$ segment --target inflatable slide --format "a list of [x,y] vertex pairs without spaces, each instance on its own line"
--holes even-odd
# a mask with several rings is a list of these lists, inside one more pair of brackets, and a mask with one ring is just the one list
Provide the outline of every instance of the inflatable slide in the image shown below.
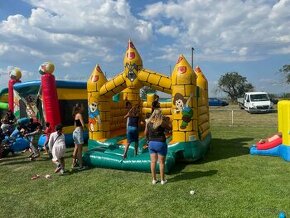
[[286,161],[290,161],[290,133],[289,135],[290,124],[289,120],[290,114],[290,101],[288,100],[283,100],[278,102],[278,132],[282,134],[282,139],[281,137],[277,137],[277,138],[269,142],[263,143],[258,143],[250,147],[250,154],[255,155],[280,156],[278,157],[280,157]]

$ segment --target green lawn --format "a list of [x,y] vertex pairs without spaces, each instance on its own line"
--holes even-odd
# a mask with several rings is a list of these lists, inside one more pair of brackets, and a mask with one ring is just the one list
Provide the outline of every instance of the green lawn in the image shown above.
[[[241,121],[232,126],[228,120],[231,116],[230,111],[221,111],[217,109],[211,109],[211,129],[213,138],[210,150],[205,159],[193,164],[179,163],[170,175],[167,175],[168,181],[166,185],[151,185],[151,178],[149,173],[133,172],[95,168],[62,176],[54,175],[54,166],[49,160],[43,159],[33,162],[28,161],[25,154],[18,155],[0,160],[0,217],[248,217],[278,217],[280,211],[284,211],[290,216],[290,199],[289,195],[290,185],[289,179],[290,167],[288,163],[277,157],[250,156],[248,147],[262,137],[268,136],[277,131],[277,113],[252,115],[242,111],[234,111],[236,119]],[[34,174],[46,175],[51,174],[51,179],[40,178],[36,180],[30,180]],[[66,164],[71,166],[71,147],[66,154]],[[196,194],[190,195],[190,190],[194,190]]]

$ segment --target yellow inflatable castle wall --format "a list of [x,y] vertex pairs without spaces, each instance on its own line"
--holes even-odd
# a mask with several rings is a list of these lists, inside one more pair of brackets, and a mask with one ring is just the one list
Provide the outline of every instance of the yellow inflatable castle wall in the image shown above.
[[[107,79],[103,73],[99,65],[94,68],[87,83],[88,91],[89,115],[89,138],[92,140],[99,140],[109,138],[125,132],[126,123],[123,117],[128,112],[125,108],[125,102],[129,101],[134,105],[139,104],[142,111],[140,115],[144,118],[146,114],[151,112],[151,107],[153,100],[153,95],[147,95],[147,101],[141,103],[140,94],[140,88],[144,86],[149,86],[158,91],[164,92],[172,95],[172,102],[161,102],[161,107],[163,114],[170,117],[172,122],[172,139],[171,143],[182,142],[187,142],[199,140],[203,140],[209,133],[208,89],[207,85],[207,81],[200,68],[193,69],[183,55],[180,55],[172,73],[171,77],[143,68],[143,63],[141,58],[133,43],[129,40],[123,63],[124,65],[124,70],[109,81]],[[113,96],[117,96],[120,101],[113,101]]]
[[278,101],[278,131],[282,133],[282,144],[279,149],[279,156],[283,158],[284,160],[289,161],[290,161],[290,116],[290,101],[288,100]]

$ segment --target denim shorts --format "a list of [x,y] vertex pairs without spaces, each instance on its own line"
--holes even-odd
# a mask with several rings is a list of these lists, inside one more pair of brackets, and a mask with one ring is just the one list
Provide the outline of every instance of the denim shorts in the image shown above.
[[82,128],[78,127],[73,131],[73,139],[75,144],[84,144],[83,132]]
[[166,142],[153,141],[149,141],[149,153],[152,154],[158,154],[164,156],[168,155],[167,154],[167,146]]
[[127,129],[127,139],[128,143],[134,142],[138,142],[138,136],[139,138],[138,131],[138,127],[128,126]]

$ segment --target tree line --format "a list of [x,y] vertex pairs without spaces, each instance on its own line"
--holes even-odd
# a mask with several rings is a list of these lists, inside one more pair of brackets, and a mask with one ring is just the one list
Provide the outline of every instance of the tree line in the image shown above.
[[[226,93],[227,97],[233,102],[236,102],[237,98],[242,97],[246,91],[247,92],[254,91],[254,87],[251,83],[247,81],[247,78],[242,76],[237,72],[228,72],[221,76],[218,81],[218,90],[222,91],[222,92]],[[290,65],[284,65],[280,70],[279,68],[279,72],[283,74],[283,76],[285,79],[286,83],[290,83]]]

